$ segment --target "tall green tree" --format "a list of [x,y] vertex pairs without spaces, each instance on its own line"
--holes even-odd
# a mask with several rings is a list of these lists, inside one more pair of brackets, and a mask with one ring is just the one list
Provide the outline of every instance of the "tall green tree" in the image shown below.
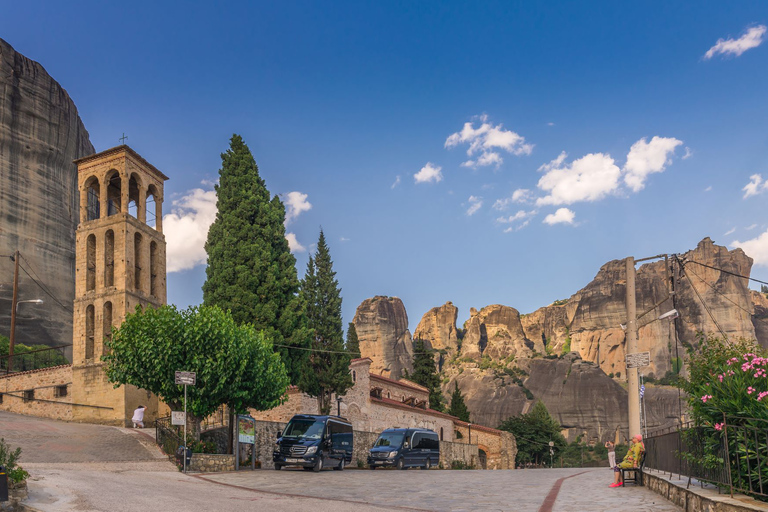
[[561,433],[561,426],[549,413],[544,404],[539,399],[528,413],[515,417],[509,418],[500,425],[498,429],[512,432],[515,436],[518,449],[516,460],[518,464],[532,463],[537,465],[550,463],[550,441],[554,443],[552,460],[568,445]]
[[442,412],[445,406],[440,384],[440,378],[433,358],[434,350],[428,350],[422,339],[416,339],[414,342],[413,372],[407,374],[406,378],[429,389],[429,404],[430,408]]
[[342,303],[341,293],[328,246],[323,232],[321,229],[315,255],[309,258],[306,274],[301,284],[301,298],[305,308],[309,326],[313,332],[308,369],[302,381],[304,390],[311,396],[317,397],[320,414],[328,414],[331,409],[332,394],[343,395],[353,384],[349,369],[351,357],[345,350],[342,325],[341,309]]
[[358,336],[357,336],[355,324],[353,322],[349,322],[347,331],[346,342],[346,349],[349,353],[352,358],[360,358],[361,354]]
[[470,414],[464,400],[464,397],[458,386],[458,382],[454,380],[454,390],[451,396],[451,400],[450,407],[447,414],[457,417],[461,420],[466,422],[470,422]]
[[298,384],[307,361],[310,334],[298,295],[299,283],[294,259],[285,236],[285,209],[278,196],[271,197],[250,150],[239,135],[233,135],[228,150],[221,155],[222,166],[219,172],[219,183],[215,187],[217,195],[217,216],[209,231],[205,247],[208,255],[207,278],[203,286],[204,304],[230,311],[237,324],[252,324],[256,330],[262,330],[281,355],[292,383]]
[[184,393],[183,386],[175,385],[175,371],[192,371],[197,373],[197,384],[188,388],[188,410],[193,418],[201,419],[211,414],[221,405],[227,405],[234,413],[245,413],[248,408],[263,410],[272,408],[281,403],[289,382],[285,367],[279,355],[274,352],[271,340],[251,325],[238,325],[229,313],[217,307],[196,306],[179,312],[173,305],[157,308],[135,309],[114,332],[111,340],[105,340],[108,351],[102,359],[107,363],[105,371],[109,381],[118,384],[129,384],[151,391],[176,410],[181,410]]

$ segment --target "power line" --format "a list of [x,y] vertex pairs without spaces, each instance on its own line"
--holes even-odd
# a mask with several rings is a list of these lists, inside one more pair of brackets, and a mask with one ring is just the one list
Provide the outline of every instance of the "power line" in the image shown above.
[[31,263],[26,258],[23,254],[19,253],[21,257],[26,263],[31,271],[39,281],[35,281],[40,287],[44,289],[48,295],[52,297],[58,304],[66,309],[70,309],[55,298],[49,288],[41,282],[43,281],[35,271]]
[[[708,268],[722,272],[727,274],[757,282],[763,284],[768,285],[768,282],[742,275],[723,269],[712,266],[693,260],[686,262],[687,263],[694,263],[702,266]],[[677,258],[677,255],[674,256]]]
[[691,286],[692,289],[718,329],[723,336],[725,340],[728,340],[728,337],[721,327],[717,321],[709,308],[691,281],[686,271],[685,266],[681,260],[675,254],[675,258],[678,263],[683,271],[683,274],[686,278]]
[[30,279],[34,282],[49,296],[53,299],[53,301],[63,308],[70,312],[74,312],[72,308],[66,306],[62,303],[40,283],[24,268],[21,264],[20,267]]

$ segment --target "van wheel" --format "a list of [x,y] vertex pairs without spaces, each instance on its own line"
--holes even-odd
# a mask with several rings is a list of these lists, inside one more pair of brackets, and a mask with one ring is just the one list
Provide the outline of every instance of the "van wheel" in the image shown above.
[[277,464],[275,464],[274,467],[274,469],[279,471],[280,469],[281,471],[282,465],[278,464]]
[[404,459],[402,458],[398,459],[398,460],[396,464],[396,468],[399,470],[403,470],[406,469],[404,465]]
[[332,469],[343,471],[345,467],[345,458],[342,458],[338,466],[337,466]]
[[427,470],[431,469],[431,463],[430,459],[427,459],[424,466],[421,468]]
[[318,455],[317,460],[317,461],[314,467],[312,468],[314,472],[320,472],[323,468],[323,460],[322,456]]

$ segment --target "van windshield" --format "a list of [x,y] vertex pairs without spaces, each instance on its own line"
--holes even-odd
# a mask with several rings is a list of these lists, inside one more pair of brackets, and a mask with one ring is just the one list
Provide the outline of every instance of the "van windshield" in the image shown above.
[[399,447],[402,445],[404,434],[396,432],[385,432],[381,434],[376,442],[375,447]]
[[322,435],[324,426],[323,422],[310,419],[294,419],[296,420],[291,420],[284,430],[282,436],[285,437],[312,439],[320,439]]

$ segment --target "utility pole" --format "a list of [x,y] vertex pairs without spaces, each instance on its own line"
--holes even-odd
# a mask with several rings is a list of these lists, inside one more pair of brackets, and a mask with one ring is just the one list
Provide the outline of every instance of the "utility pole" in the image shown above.
[[[626,350],[626,354],[635,354],[638,350],[638,339],[635,283],[636,273],[634,257],[629,256],[626,260],[626,311],[627,309]],[[641,433],[638,376],[638,372],[637,368],[627,368],[628,384],[628,394],[629,436],[631,438]]]
[[15,263],[14,270],[13,289],[11,315],[11,322],[9,346],[9,356],[7,362],[7,375],[11,372],[14,350],[15,336],[16,313],[18,298],[18,288],[19,266],[20,252],[16,250],[13,257]]

